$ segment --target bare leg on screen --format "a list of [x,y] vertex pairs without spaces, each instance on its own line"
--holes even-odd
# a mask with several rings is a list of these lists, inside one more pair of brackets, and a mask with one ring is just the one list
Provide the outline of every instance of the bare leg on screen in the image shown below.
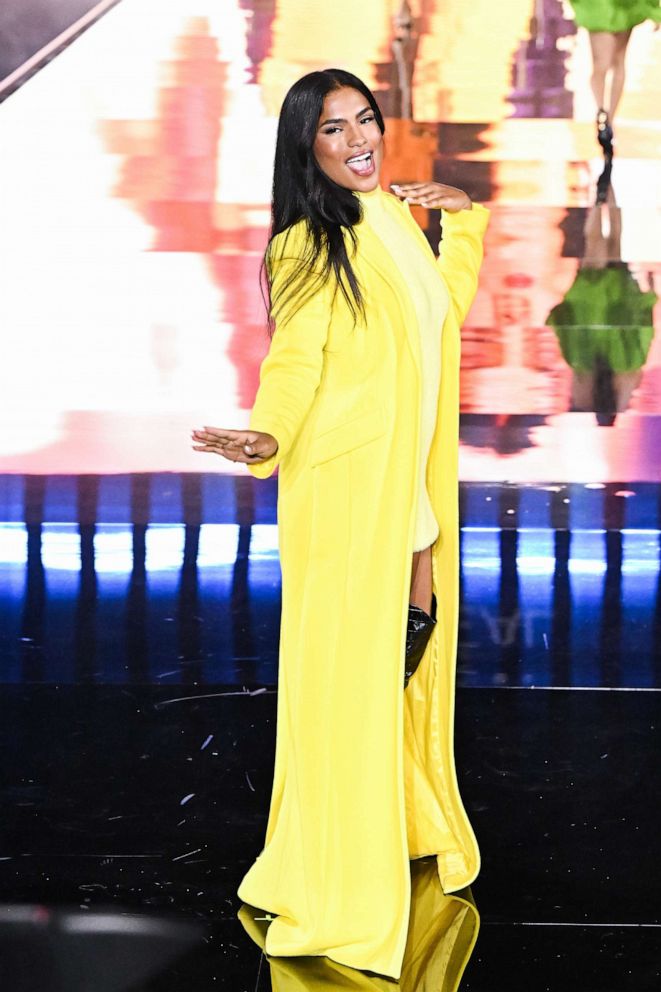
[[631,34],[631,30],[620,32],[614,35],[615,45],[611,67],[612,71],[610,88],[609,105],[609,114],[611,122],[615,114],[621,98],[624,87],[625,77],[625,60],[627,48]]
[[616,44],[616,36],[608,32],[590,32],[589,36],[592,52],[593,70],[591,80],[591,84],[597,108],[605,108],[606,96],[605,96],[607,76],[612,67],[615,56]]

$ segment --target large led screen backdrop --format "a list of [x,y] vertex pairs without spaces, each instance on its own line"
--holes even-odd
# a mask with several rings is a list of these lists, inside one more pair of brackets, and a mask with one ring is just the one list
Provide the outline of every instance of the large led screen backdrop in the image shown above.
[[[287,87],[304,72],[331,64],[350,68],[375,89],[387,117],[388,156],[384,181],[433,178],[464,187],[493,210],[481,287],[464,329],[462,478],[556,481],[660,478],[661,352],[658,303],[646,316],[651,329],[639,367],[620,383],[617,421],[608,429],[576,402],[577,378],[548,315],[565,299],[583,259],[604,247],[625,264],[642,295],[661,286],[660,255],[661,35],[645,24],[634,30],[629,53],[629,73],[618,126],[613,203],[596,214],[593,205],[601,152],[594,138],[588,39],[558,1],[419,0],[408,25],[400,3],[275,0],[123,0],[2,104],[0,311],[3,345],[0,367],[0,471],[46,473],[231,470],[226,464],[204,462],[188,449],[192,425],[245,426],[268,338],[257,273],[268,234],[271,167],[278,110]],[[419,211],[417,219],[433,241],[438,241],[439,215]]]

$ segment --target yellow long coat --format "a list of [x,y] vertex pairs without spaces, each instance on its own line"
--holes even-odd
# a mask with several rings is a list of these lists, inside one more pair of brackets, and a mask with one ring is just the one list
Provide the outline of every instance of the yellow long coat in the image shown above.
[[[276,916],[268,931],[265,948],[270,955],[325,955],[342,964],[397,978],[400,974],[410,911],[410,859],[436,853],[440,879],[445,892],[457,891],[475,879],[479,869],[479,851],[459,795],[453,758],[453,727],[458,605],[458,507],[457,482],[460,328],[475,293],[488,211],[475,204],[472,210],[444,215],[439,274],[446,282],[452,303],[442,331],[442,373],[436,429],[429,459],[427,485],[441,533],[431,553],[439,621],[417,674],[404,692],[404,655],[416,497],[421,382],[419,334],[410,295],[390,255],[364,221],[354,228],[359,240],[354,265],[365,299],[367,317],[355,326],[344,300],[327,285],[276,330],[262,368],[250,427],[273,434],[280,444],[276,456],[250,469],[256,477],[267,477],[280,465],[278,508],[282,603],[275,770],[265,848],[239,886],[239,898]],[[300,228],[277,241],[272,274],[276,290],[300,250]],[[407,205],[388,195],[388,208],[431,250]]]

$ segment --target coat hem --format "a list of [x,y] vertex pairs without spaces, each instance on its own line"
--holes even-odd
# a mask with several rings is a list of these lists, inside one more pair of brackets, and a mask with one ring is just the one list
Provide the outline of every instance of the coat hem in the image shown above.
[[301,954],[277,955],[273,955],[266,953],[267,958],[288,957],[286,958],[305,957],[325,958],[343,967],[366,974],[370,974],[398,981],[401,976],[401,970],[380,970],[374,967],[362,967],[355,963],[351,963],[347,961],[326,952],[322,952]]
[[439,878],[444,894],[450,894],[455,893],[473,884],[479,875],[481,868],[481,861],[478,857],[477,865],[474,871],[464,876],[454,875],[447,876],[444,884],[439,872]]
[[[444,894],[451,894],[462,890],[473,884],[479,876],[481,869],[481,861],[479,858],[477,865],[473,872],[464,876],[453,875],[446,877],[445,884],[438,871],[439,877]],[[421,854],[409,855],[409,862],[433,858],[437,860],[441,853],[437,851],[429,851],[431,852]],[[461,879],[458,883],[454,881],[449,881],[452,879]]]

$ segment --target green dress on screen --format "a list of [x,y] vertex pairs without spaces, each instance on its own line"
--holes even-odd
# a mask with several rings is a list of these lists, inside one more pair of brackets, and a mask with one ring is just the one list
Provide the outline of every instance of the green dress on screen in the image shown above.
[[603,32],[616,33],[629,30],[648,19],[661,22],[661,5],[660,0],[570,0],[575,16],[576,23],[591,32]]
[[581,268],[562,302],[553,308],[546,321],[555,330],[564,359],[575,372],[588,372],[592,370],[598,357],[604,360],[615,373],[631,372],[643,368],[654,334],[652,310],[657,300],[655,291],[642,291],[626,265],[616,265],[601,269]]

